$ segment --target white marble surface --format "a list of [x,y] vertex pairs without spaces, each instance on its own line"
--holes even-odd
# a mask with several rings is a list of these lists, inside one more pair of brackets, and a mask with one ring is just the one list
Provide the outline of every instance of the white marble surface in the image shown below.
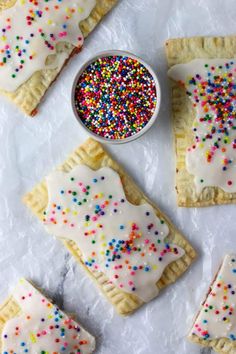
[[[201,351],[198,346],[189,343],[185,338],[194,315],[221,260],[224,253],[235,249],[235,206],[228,206],[189,210],[177,208],[174,189],[174,160],[170,119],[170,102],[163,43],[168,38],[180,36],[203,35],[225,35],[235,33],[236,4],[234,0],[121,0],[119,5],[103,22],[87,41],[83,52],[73,60],[50,91],[45,102],[41,107],[39,115],[34,119],[25,118],[16,108],[0,97],[0,285],[0,302],[4,299],[11,290],[19,277],[25,276],[47,291],[66,311],[75,312],[83,325],[97,337],[98,346],[97,354],[196,354]],[[81,65],[90,55],[105,49],[126,49],[139,55],[152,65],[159,75],[163,92],[163,100],[159,120],[149,133],[139,140],[127,145],[109,147],[110,151],[160,207],[168,214],[180,229],[199,251],[199,259],[189,271],[175,284],[161,293],[160,297],[145,306],[130,318],[119,318],[111,307],[60,243],[45,232],[42,226],[21,203],[21,196],[31,188],[56,165],[63,161],[70,152],[86,138],[73,116],[70,106],[70,92],[73,78]]]

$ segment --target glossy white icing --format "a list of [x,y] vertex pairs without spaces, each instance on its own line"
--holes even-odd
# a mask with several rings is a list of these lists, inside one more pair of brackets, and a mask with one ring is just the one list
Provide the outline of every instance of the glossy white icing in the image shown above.
[[48,231],[54,235],[75,241],[81,250],[83,261],[91,271],[100,271],[106,274],[110,281],[126,292],[133,293],[144,301],[148,301],[158,294],[156,283],[160,278],[164,270],[169,263],[181,257],[185,252],[179,247],[165,242],[165,238],[169,233],[168,226],[156,216],[152,207],[147,204],[135,206],[127,201],[119,175],[113,169],[106,167],[94,171],[84,165],[79,165],[68,174],[58,171],[54,172],[46,179],[49,197],[45,218],[45,224]]
[[25,353],[34,354],[57,354],[61,353],[76,354],[91,354],[95,348],[95,339],[80,326],[80,325],[70,318],[55,305],[54,305],[28,282],[22,279],[17,286],[13,295],[15,301],[19,304],[21,311],[17,316],[6,322],[2,332],[2,354],[21,354]]
[[222,265],[212,286],[205,302],[202,307],[190,333],[200,337],[206,340],[218,338],[227,338],[233,341],[236,341],[236,253],[231,255],[226,255]]
[[96,0],[42,0],[38,1],[34,0],[17,0],[14,6],[3,11],[0,15],[0,88],[9,91],[15,91],[19,86],[25,82],[37,71],[47,68],[61,68],[65,60],[69,56],[65,52],[57,53],[57,60],[54,60],[53,65],[47,65],[46,59],[51,55],[55,54],[57,44],[61,42],[66,42],[78,47],[81,47],[83,43],[83,37],[79,25],[80,22],[89,16],[96,3]]
[[186,64],[179,64],[174,66],[169,70],[168,75],[174,80],[178,81],[186,87],[187,93],[195,108],[196,116],[193,125],[194,143],[189,148],[186,153],[186,167],[189,173],[194,175],[194,180],[197,192],[200,193],[204,187],[211,186],[219,187],[227,192],[236,192],[236,90],[236,83],[235,79],[236,65],[235,59],[196,59]]

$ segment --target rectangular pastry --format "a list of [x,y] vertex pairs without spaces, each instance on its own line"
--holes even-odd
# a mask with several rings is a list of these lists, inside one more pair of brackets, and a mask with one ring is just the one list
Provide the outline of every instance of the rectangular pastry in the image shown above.
[[133,181],[124,171],[104,150],[100,144],[92,139],[88,139],[85,143],[78,148],[64,163],[58,170],[51,173],[47,178],[24,197],[24,202],[45,225],[49,232],[60,238],[76,259],[87,271],[116,309],[119,314],[128,315],[145,303],[155,297],[162,288],[176,281],[187,269],[196,257],[195,251],[168,219],[139,189]]
[[236,271],[236,254],[232,254],[230,255],[226,255],[220,268],[210,288],[206,298],[202,305],[200,310],[195,320],[188,338],[193,342],[206,347],[210,347],[218,353],[231,354],[236,354]]
[[13,293],[0,307],[0,351],[4,354],[12,354],[25,353],[34,354],[38,353],[43,354],[51,353],[86,354],[92,354],[95,349],[95,339],[87,332],[73,319],[63,312],[30,283],[26,279],[21,279],[15,289]]
[[25,113],[32,116],[36,114],[37,108],[46,92],[50,86],[57,78],[63,68],[70,58],[82,48],[83,41],[101,20],[117,2],[117,0],[52,0],[48,1],[14,0],[0,0],[0,22],[1,26],[0,45],[0,93],[6,96],[12,101]]
[[236,203],[236,178],[234,174],[236,157],[236,122],[235,91],[236,85],[234,77],[236,66],[235,58],[236,50],[236,36],[227,37],[200,37],[171,39],[166,42],[166,51],[169,68],[169,75],[171,80],[173,127],[174,131],[176,154],[176,186],[178,205],[186,207],[199,207],[220,204]]

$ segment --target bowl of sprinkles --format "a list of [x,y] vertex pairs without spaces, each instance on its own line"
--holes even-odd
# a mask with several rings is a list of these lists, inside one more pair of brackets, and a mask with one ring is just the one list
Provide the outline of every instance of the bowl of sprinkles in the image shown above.
[[72,105],[75,116],[80,125],[91,135],[96,139],[102,142],[113,143],[123,143],[131,141],[141,136],[152,126],[156,119],[159,111],[161,98],[159,81],[152,68],[141,59],[131,53],[115,50],[114,51],[104,52],[98,54],[85,63],[79,71],[75,79],[72,90]]

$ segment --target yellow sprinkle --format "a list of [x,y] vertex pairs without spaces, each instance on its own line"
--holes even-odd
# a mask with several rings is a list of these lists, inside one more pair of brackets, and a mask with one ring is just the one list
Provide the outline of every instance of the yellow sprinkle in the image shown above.
[[78,215],[78,213],[79,212],[75,211],[74,210],[73,215]]
[[85,10],[81,7],[78,7],[78,11],[79,13],[83,13],[84,11]]
[[65,212],[69,213],[71,211],[69,210],[71,209],[67,208],[66,207]]
[[30,333],[30,339],[32,343],[36,343],[37,341],[36,336],[32,333]]

